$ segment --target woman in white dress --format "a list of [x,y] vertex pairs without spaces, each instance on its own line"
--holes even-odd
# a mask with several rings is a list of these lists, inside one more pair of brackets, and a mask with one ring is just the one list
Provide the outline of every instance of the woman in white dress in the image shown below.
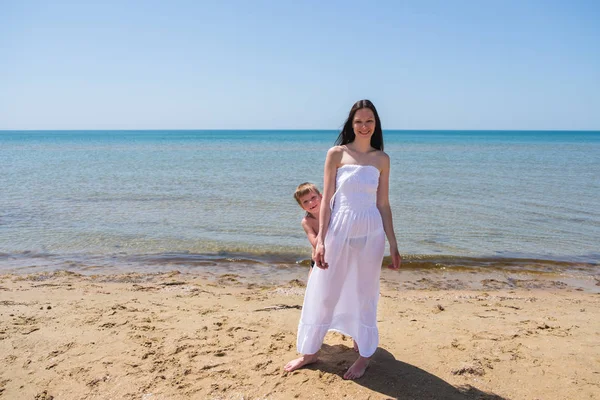
[[324,182],[316,249],[314,260],[318,268],[311,275],[308,282],[298,331],[297,346],[300,357],[289,362],[283,369],[289,372],[316,361],[325,335],[330,330],[337,331],[352,337],[359,353],[359,357],[344,375],[344,379],[356,379],[363,375],[373,354],[378,347],[377,312],[380,273],[385,247],[385,236],[388,240],[392,261],[390,268],[398,269],[401,261],[393,228],[392,217],[389,201],[389,183],[390,163],[389,156],[383,152],[383,135],[378,113],[370,100],[360,100],[354,104],[334,147],[328,150],[324,170]]

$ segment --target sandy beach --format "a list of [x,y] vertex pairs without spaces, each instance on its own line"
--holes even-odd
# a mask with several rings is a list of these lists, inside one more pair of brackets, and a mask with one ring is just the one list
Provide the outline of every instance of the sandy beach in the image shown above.
[[348,382],[341,377],[355,359],[351,338],[329,332],[318,363],[289,374],[281,367],[295,356],[296,331],[304,292],[304,281],[296,280],[275,284],[248,281],[234,274],[208,276],[174,273],[87,276],[64,272],[1,276],[0,281],[0,398],[15,399],[326,399],[600,399],[600,297],[597,291],[583,291],[568,285],[527,284],[508,287],[500,281],[487,280],[479,290],[450,287],[425,276],[414,276],[401,283],[382,280],[379,314],[380,345],[364,378]]

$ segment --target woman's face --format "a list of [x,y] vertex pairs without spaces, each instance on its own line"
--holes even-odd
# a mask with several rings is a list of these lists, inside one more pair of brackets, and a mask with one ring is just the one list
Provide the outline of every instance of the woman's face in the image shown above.
[[354,132],[357,137],[370,138],[374,132],[376,125],[375,117],[372,111],[368,108],[363,108],[356,111],[353,120],[353,128]]

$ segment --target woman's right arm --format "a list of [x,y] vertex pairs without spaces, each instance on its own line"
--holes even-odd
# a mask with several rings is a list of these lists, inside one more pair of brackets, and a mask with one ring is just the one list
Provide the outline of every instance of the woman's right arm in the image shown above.
[[320,210],[319,227],[319,233],[317,237],[317,242],[315,256],[315,263],[319,268],[326,269],[328,266],[325,261],[325,249],[324,244],[329,224],[331,213],[330,206],[330,202],[335,192],[336,178],[337,169],[341,162],[343,150],[339,145],[328,150],[325,162],[324,171],[324,180],[322,197]]

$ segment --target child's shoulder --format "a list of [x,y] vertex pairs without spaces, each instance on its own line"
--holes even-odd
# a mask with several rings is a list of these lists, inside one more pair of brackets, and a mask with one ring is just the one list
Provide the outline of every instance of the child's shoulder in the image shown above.
[[318,226],[319,221],[313,216],[309,214],[307,214],[302,218],[301,225],[304,227],[309,227],[313,229],[315,229],[315,226]]
[[313,216],[307,213],[305,213],[307,214],[303,217],[301,222],[302,224],[309,223],[314,220],[317,220]]

